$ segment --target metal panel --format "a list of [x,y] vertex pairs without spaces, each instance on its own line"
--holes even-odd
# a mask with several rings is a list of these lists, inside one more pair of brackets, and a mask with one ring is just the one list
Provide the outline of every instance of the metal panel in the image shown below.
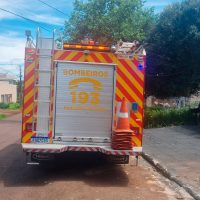
[[57,80],[55,120],[55,137],[67,138],[71,138],[73,137],[78,139],[82,138],[82,139],[91,137],[95,143],[95,138],[109,139],[111,134],[112,128],[113,103],[114,89],[115,65],[99,64],[63,62],[58,62],[57,67],[57,73],[56,78]]
[[42,86],[46,86],[46,85],[50,86],[50,78],[51,74],[47,72],[42,72],[42,70],[39,74],[39,79],[38,84]]
[[53,38],[39,38],[38,47],[40,49],[52,49],[53,44],[54,40],[51,39]]
[[40,65],[39,69],[42,70],[50,70],[51,68],[51,57],[39,57],[39,67]]

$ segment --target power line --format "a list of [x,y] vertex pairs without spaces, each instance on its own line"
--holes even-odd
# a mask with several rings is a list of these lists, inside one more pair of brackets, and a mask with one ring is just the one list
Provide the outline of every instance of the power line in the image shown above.
[[1,8],[0,9],[1,10],[3,11],[11,14],[17,16],[26,20],[35,24],[41,28],[49,32],[52,32],[50,30],[40,25],[41,23],[38,22],[34,20],[30,19],[18,14],[8,10]]
[[54,7],[49,4],[48,4],[45,2],[41,0],[38,0],[38,1],[51,8],[62,14],[66,16],[67,15],[68,17],[68,14],[65,13],[58,9]]

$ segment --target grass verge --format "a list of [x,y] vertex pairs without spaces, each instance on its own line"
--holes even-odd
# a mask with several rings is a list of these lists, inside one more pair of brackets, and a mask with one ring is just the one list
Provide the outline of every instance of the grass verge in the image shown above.
[[193,114],[191,110],[188,108],[184,108],[178,109],[166,108],[154,107],[152,108],[145,108],[145,112],[144,125],[145,128],[156,128],[169,126],[190,125],[194,125],[198,124],[199,120],[199,119],[198,115]]
[[7,117],[3,114],[0,114],[0,120],[5,119]]

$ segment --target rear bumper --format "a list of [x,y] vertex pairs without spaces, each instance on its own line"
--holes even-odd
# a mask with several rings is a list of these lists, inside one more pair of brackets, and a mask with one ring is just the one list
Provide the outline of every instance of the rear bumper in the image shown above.
[[104,154],[111,155],[137,155],[137,154],[142,152],[142,147],[135,147],[131,150],[114,150],[109,147],[100,146],[84,145],[78,145],[80,146],[72,145],[54,144],[28,144],[22,143],[22,147],[24,152],[41,153],[60,153],[68,151],[76,151],[95,152],[100,152]]

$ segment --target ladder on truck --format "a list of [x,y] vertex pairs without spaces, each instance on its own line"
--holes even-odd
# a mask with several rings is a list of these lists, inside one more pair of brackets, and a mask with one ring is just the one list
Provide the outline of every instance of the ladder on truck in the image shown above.
[[43,38],[40,30],[39,28],[37,32],[36,45],[36,60],[34,72],[34,96],[32,122],[32,129],[34,133],[38,136],[40,136],[47,137],[51,130],[52,120],[52,106],[51,106],[53,95],[52,96],[53,90],[52,86],[53,84],[52,76],[53,74],[53,64],[54,44],[55,46],[54,37],[54,31],[53,33],[53,37],[51,38]]

